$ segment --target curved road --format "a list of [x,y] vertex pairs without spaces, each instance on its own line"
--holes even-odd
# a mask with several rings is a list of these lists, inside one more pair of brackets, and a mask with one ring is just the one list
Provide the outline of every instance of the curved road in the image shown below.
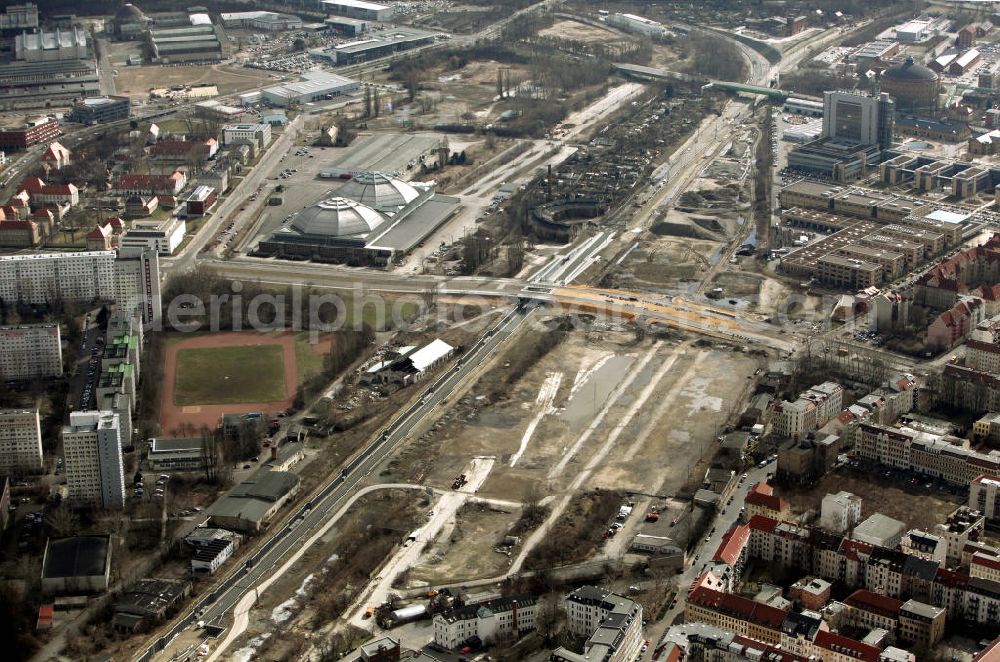
[[483,337],[458,360],[456,365],[427,385],[419,399],[405,409],[384,428],[382,432],[350,461],[342,472],[316,490],[308,502],[278,531],[268,530],[268,538],[244,566],[235,569],[217,583],[212,592],[198,602],[191,611],[181,616],[141,654],[137,656],[137,660],[147,660],[163,649],[192,622],[203,620],[207,623],[219,622],[249,595],[255,595],[255,589],[270,576],[288,554],[301,547],[310,532],[322,526],[328,518],[350,500],[360,485],[391,452],[407,437],[410,430],[439,405],[446,403],[451,393],[467,378],[505,341],[511,336],[530,313],[530,308],[517,308],[506,315],[485,333]]

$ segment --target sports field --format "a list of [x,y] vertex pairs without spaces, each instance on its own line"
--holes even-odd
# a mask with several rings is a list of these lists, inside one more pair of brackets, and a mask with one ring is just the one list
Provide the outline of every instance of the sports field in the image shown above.
[[178,334],[168,338],[164,353],[164,381],[160,402],[160,426],[164,434],[183,434],[185,429],[216,426],[222,414],[260,411],[274,413],[290,408],[298,385],[312,373],[322,368],[323,355],[330,350],[331,338],[325,338],[316,344],[308,344],[306,335],[289,332],[223,332],[186,335]]
[[207,348],[189,348],[178,351],[175,377],[174,404],[182,406],[195,405],[277,401],[286,398],[283,346],[276,344]]

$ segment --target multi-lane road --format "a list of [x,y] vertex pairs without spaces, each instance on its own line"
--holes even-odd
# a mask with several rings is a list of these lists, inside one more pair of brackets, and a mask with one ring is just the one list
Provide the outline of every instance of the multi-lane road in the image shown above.
[[463,381],[475,374],[486,359],[514,333],[532,311],[530,305],[514,308],[487,331],[476,344],[462,355],[454,366],[424,387],[418,399],[403,410],[361,451],[337,475],[315,491],[306,504],[280,524],[281,529],[271,532],[265,541],[243,565],[233,570],[188,612],[176,619],[137,659],[148,660],[187,628],[203,620],[207,624],[220,623],[246,594],[255,591],[255,587],[291,552],[342,505],[358,487],[420,423],[438,407],[444,404]]
[[[530,313],[528,299],[617,313],[652,324],[663,324],[723,339],[754,342],[785,351],[794,349],[794,340],[782,338],[776,328],[697,302],[568,285],[589,267],[614,236],[609,232],[598,233],[542,267],[532,278],[525,280],[466,277],[415,276],[326,265],[240,258],[225,261],[210,255],[199,255],[237,205],[267,175],[274,164],[264,160],[206,224],[179,257],[164,262],[168,269],[188,269],[197,262],[208,264],[225,277],[251,279],[273,284],[292,284],[351,291],[361,284],[369,290],[406,294],[459,294],[517,299],[519,304],[494,326],[445,373],[423,388],[418,399],[405,409],[340,472],[319,488],[299,510],[273,526],[247,563],[226,575],[196,606],[165,629],[139,659],[150,659],[195,622],[221,623],[244,597],[254,592],[263,579],[309,535],[324,523],[405,439],[413,428],[444,404],[462,381],[472,376],[498,347],[512,336]],[[771,73],[757,54],[749,56],[752,82],[765,82]],[[726,136],[714,135],[691,154],[690,164],[699,163]],[[279,158],[291,142],[292,132],[287,132],[264,158]],[[716,524],[718,539],[736,516],[727,510]],[[684,578],[696,570],[692,566]]]

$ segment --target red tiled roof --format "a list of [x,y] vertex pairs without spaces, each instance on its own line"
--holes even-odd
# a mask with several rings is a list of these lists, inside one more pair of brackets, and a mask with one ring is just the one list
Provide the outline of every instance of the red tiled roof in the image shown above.
[[28,176],[21,181],[18,187],[18,192],[23,191],[27,191],[30,193],[38,193],[45,185],[44,181],[41,178],[32,176]]
[[900,600],[861,589],[854,592],[844,600],[845,604],[855,608],[870,612],[891,618],[897,618],[900,610],[904,602]]
[[748,528],[769,533],[773,533],[780,522],[778,520],[761,515],[754,515],[747,523]]
[[808,662],[810,658],[798,655],[742,635],[734,634],[733,639],[734,642],[744,646],[764,651],[764,655],[761,659],[771,662]]
[[41,194],[50,195],[73,195],[77,190],[73,184],[53,184],[51,185],[45,185],[40,192]]
[[1000,570],[1000,559],[981,553],[974,553],[971,560],[971,565],[978,565],[997,570]]
[[42,156],[42,160],[58,160],[66,158],[70,156],[70,151],[57,141],[48,145],[48,146]]
[[991,480],[1000,482],[1000,476],[996,475],[986,474],[985,473],[977,476],[972,482],[976,483],[980,483],[984,480]]
[[788,504],[784,499],[778,496],[765,494],[760,492],[755,491],[748,494],[745,500],[745,504],[766,508],[772,511],[780,512],[788,508]]
[[91,239],[105,239],[111,234],[111,230],[110,226],[106,225],[104,226],[97,226],[86,235],[86,238]]
[[770,496],[774,494],[774,488],[765,481],[760,481],[755,484],[751,487],[750,493],[758,493]]
[[787,611],[740,596],[710,589],[703,587],[698,587],[693,590],[688,598],[688,602],[713,611],[717,611],[773,630],[780,630],[781,626],[787,617]]
[[31,220],[4,220],[0,222],[0,229],[9,230],[16,229],[34,231],[35,225]]
[[851,558],[857,559],[860,554],[870,555],[875,546],[868,543],[856,540],[846,538],[843,539],[840,547],[840,551]]
[[54,215],[52,211],[48,209],[44,208],[39,208],[33,212],[32,216],[44,219],[50,221],[54,220]]
[[1000,637],[996,638],[986,648],[981,651],[973,658],[973,662],[1000,662]]
[[938,568],[936,572],[935,578],[935,582],[951,588],[959,588],[965,586],[971,578],[968,575],[943,568]]
[[196,150],[203,152],[208,152],[215,142],[214,139],[210,139],[202,141],[180,140],[167,139],[158,142],[151,146],[149,150],[151,154],[158,155],[184,155]]
[[744,524],[734,527],[725,533],[717,550],[713,560],[717,561],[721,561],[731,566],[735,565],[739,558],[749,539],[750,531],[749,526]]
[[867,662],[878,662],[881,654],[881,649],[825,630],[819,630],[816,635],[813,643],[818,647]]

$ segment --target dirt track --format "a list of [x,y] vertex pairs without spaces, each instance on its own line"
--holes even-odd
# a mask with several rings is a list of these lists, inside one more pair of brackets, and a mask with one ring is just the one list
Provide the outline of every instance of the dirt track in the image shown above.
[[[190,423],[196,427],[217,425],[223,413],[241,413],[257,411],[274,412],[286,409],[291,405],[298,383],[294,333],[284,332],[279,334],[250,332],[227,332],[194,336],[167,343],[165,353],[164,386],[161,397],[160,424],[163,433],[169,435],[176,434],[182,423]],[[279,345],[283,347],[284,370],[286,397],[281,401],[215,405],[181,406],[175,404],[175,382],[178,351],[182,349],[228,347],[250,345]]]

